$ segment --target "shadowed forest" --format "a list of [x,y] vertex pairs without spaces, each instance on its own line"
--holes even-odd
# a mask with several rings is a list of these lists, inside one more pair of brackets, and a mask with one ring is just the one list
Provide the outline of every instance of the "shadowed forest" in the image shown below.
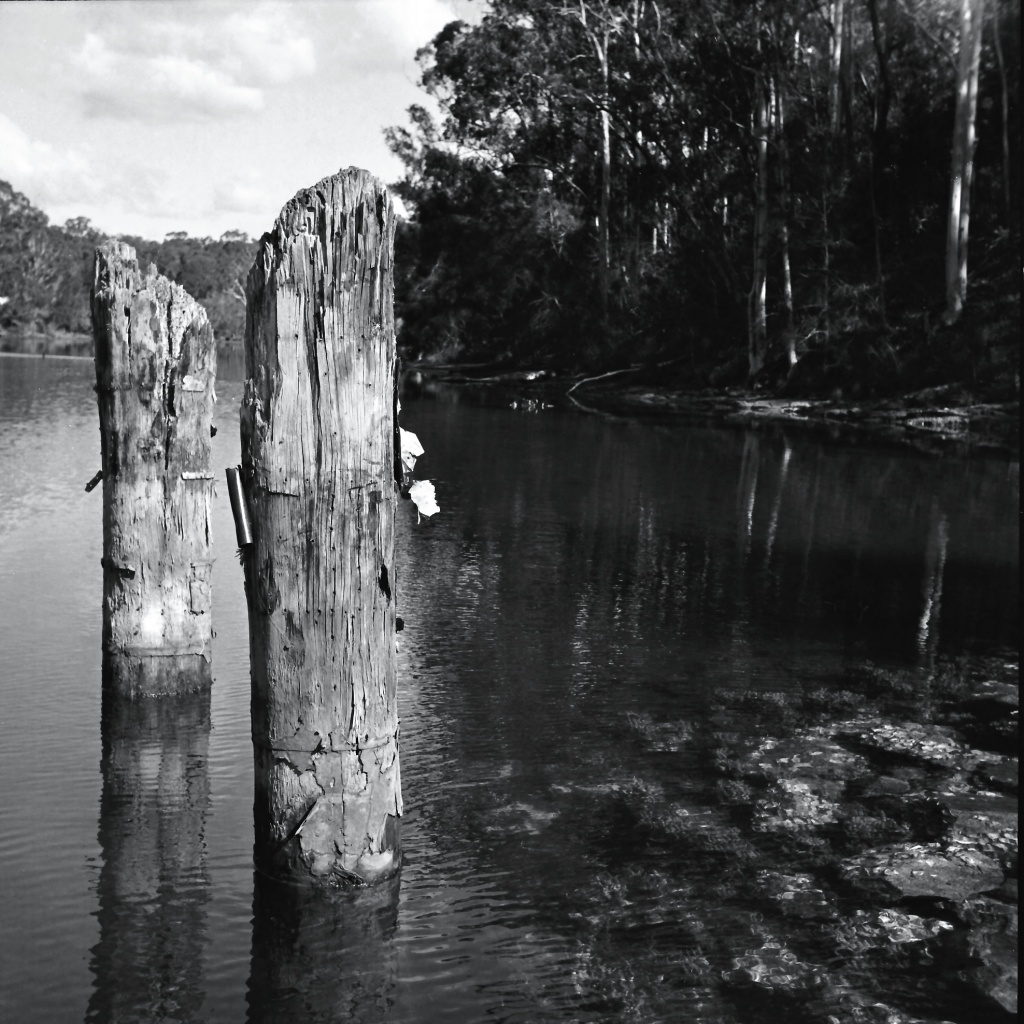
[[[1020,208],[1020,10],[1008,0],[673,0],[492,0],[478,25],[453,21],[417,54],[425,102],[385,134],[406,171],[394,188],[406,211],[397,240],[399,343],[408,360],[589,373],[646,368],[654,381],[701,387],[755,382],[790,393],[833,392],[870,397],[955,382],[995,398],[1014,399],[1018,380]],[[60,332],[87,332],[92,251],[103,235],[80,217],[58,228],[8,185],[0,182],[0,347],[60,350]],[[162,243],[124,239],[205,305],[221,346],[238,345],[244,328],[243,278],[256,248],[241,231],[212,240],[172,233]]]
[[[419,56],[423,86],[442,110],[439,120],[420,107],[388,137],[408,170],[396,189],[413,214],[401,234],[401,307],[407,348],[415,355],[529,362],[596,370],[644,362],[701,384],[784,377],[831,385],[858,383],[869,392],[995,374],[1015,354],[1019,233],[1019,6],[990,0],[674,0],[604,0],[558,5],[532,0],[497,0],[479,25],[451,24]],[[946,238],[951,216],[955,225],[950,264]]]

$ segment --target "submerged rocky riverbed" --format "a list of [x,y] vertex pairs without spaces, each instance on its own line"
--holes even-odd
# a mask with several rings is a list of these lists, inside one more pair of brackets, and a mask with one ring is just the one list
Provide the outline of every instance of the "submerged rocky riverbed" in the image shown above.
[[[630,716],[631,739],[650,755],[651,775],[596,790],[594,800],[616,801],[625,826],[646,836],[653,866],[603,873],[581,891],[580,917],[595,964],[603,964],[599,982],[627,1020],[659,1019],[659,1010],[679,1013],[679,993],[686,992],[691,1020],[726,998],[744,1021],[804,1021],[825,1024],[908,1024],[949,1020],[997,1021],[1017,1012],[1017,874],[1018,710],[1016,654],[999,657],[968,656],[939,662],[933,670],[886,672],[868,664],[850,672],[840,685],[805,686],[799,694],[752,693],[722,699],[704,723]],[[673,756],[696,753],[707,769],[700,787],[665,772]],[[621,973],[607,967],[628,947],[631,930],[646,939],[623,960]],[[651,994],[667,986],[675,995],[663,1008],[652,1004]],[[705,880],[710,870],[717,881],[709,892]]]

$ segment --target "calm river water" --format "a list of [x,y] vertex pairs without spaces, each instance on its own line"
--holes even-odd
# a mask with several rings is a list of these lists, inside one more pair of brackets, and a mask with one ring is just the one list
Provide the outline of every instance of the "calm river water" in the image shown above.
[[[278,891],[253,875],[247,621],[223,469],[238,462],[238,382],[218,383],[214,684],[211,697],[115,713],[101,734],[101,490],[82,490],[100,464],[92,362],[0,357],[0,1019],[12,1022],[394,1022],[699,1021],[720,1024],[828,1019],[806,1001],[756,1002],[724,981],[741,956],[775,934],[809,958],[799,927],[750,902],[734,868],[736,844],[753,844],[766,865],[775,854],[769,841],[738,833],[716,796],[705,735],[759,730],[758,693],[784,706],[789,695],[842,685],[845,671],[867,660],[888,668],[927,668],[944,653],[1018,644],[1018,464],[1001,458],[925,458],[905,451],[827,443],[807,436],[619,420],[558,410],[530,413],[480,402],[470,393],[404,397],[403,422],[426,446],[419,474],[435,481],[441,514],[418,523],[410,502],[400,504],[398,600],[406,625],[399,655],[405,862],[399,883],[326,903]],[[965,1023],[974,1019],[934,969],[922,964],[877,982],[886,1001]],[[702,834],[649,828],[634,806],[655,794],[675,815],[706,823]]]

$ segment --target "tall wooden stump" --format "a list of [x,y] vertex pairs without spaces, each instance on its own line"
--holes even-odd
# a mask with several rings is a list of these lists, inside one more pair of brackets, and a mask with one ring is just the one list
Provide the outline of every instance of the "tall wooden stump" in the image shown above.
[[180,693],[208,686],[211,637],[211,504],[214,477],[210,469],[210,443],[216,361],[213,333],[203,308],[180,287],[159,276],[152,264],[143,275],[131,245],[110,241],[97,249],[92,300],[103,481],[103,647],[109,665],[104,684],[125,696]]
[[396,506],[395,349],[392,271],[394,216],[387,190],[365,171],[350,168],[295,195],[269,232],[247,280],[246,381],[241,411],[242,475],[252,517],[253,544],[243,549],[250,630],[257,865],[273,875],[317,884],[376,880],[397,872],[400,862],[398,819],[401,813],[395,659],[394,524]]

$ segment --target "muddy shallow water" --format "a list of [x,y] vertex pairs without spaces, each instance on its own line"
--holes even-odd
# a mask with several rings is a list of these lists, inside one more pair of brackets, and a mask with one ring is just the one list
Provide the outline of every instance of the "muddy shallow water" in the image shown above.
[[[246,614],[225,487],[215,507],[214,685],[209,698],[106,711],[100,701],[101,495],[82,490],[100,460],[91,362],[0,358],[0,680],[0,1018],[23,1021],[693,1021],[740,1024],[774,1021],[1001,1021],[999,956],[1016,869],[1015,716],[1007,687],[1017,678],[1019,466],[1006,458],[935,458],[811,438],[497,407],[459,390],[403,398],[403,420],[428,450],[417,469],[435,482],[441,514],[418,523],[410,502],[400,506],[398,580],[405,862],[398,882],[324,903],[253,877]],[[215,471],[238,462],[237,381],[219,384]]]

